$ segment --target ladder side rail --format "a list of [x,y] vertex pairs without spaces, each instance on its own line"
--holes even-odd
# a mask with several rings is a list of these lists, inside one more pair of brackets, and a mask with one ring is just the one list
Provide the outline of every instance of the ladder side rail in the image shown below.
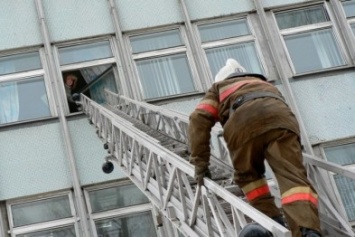
[[[323,179],[319,179],[320,174],[314,169],[322,168],[331,172],[346,176],[346,177],[354,179],[355,173],[350,170],[335,164],[330,164],[329,162],[321,160],[312,156],[313,155],[303,154],[303,156],[308,164],[312,165],[313,173],[310,178],[317,179],[317,185],[321,185],[327,189],[329,189],[327,185],[322,184]],[[218,153],[221,158],[225,160],[230,161],[227,157],[229,156],[229,153],[223,138],[221,135],[221,129],[217,128],[216,131],[217,135],[218,145],[217,149],[213,149],[212,152],[218,149],[217,153]],[[336,210],[335,210],[331,204],[334,198],[331,198],[325,199],[322,194],[320,198],[330,212],[339,220],[344,228],[348,231],[350,230],[349,225],[343,218],[338,219],[340,217]],[[157,109],[161,112],[163,111],[165,115],[169,114],[170,115],[175,113],[169,110],[164,111],[164,108],[157,108],[151,105],[147,105],[147,107],[151,107],[157,111]],[[176,121],[178,115],[183,123],[187,124],[188,120],[186,118],[188,117],[177,113],[177,116],[172,115]],[[330,191],[326,192],[322,188],[322,193],[327,196],[328,196],[332,193]],[[137,101],[131,100],[127,98],[132,103],[138,103]]]
[[[146,113],[150,114],[154,114],[159,117],[157,120],[158,122],[157,127],[153,127],[154,129],[158,129],[169,136],[174,138],[183,143],[186,144],[188,143],[187,139],[188,117],[187,115],[183,115],[176,112],[143,102],[139,102],[116,94],[116,96],[122,100],[124,100],[126,104],[130,103],[139,104],[145,108]],[[227,170],[229,174],[234,172],[226,148],[222,149],[222,154],[219,154],[220,149],[218,149],[218,145],[212,144],[211,147],[211,153],[212,155],[211,164],[221,167],[221,170]],[[214,128],[212,130],[212,140],[221,134],[221,130],[218,126],[218,129]]]
[[[172,167],[176,167],[180,171],[186,174],[190,177],[194,177],[194,169],[191,164],[181,158],[172,152],[159,145],[159,143],[153,142],[151,138],[138,135],[142,133],[135,128],[122,123],[117,119],[116,120],[112,120],[113,132],[116,128],[128,138],[144,147],[154,153],[153,163],[159,164],[160,160],[170,163]],[[216,196],[222,197],[235,208],[242,211],[246,215],[250,216],[252,212],[251,218],[254,219],[263,225],[272,232],[281,233],[277,236],[287,236],[287,232],[282,229],[280,231],[279,226],[274,227],[275,222],[265,216],[260,216],[261,212],[256,214],[254,209],[231,193],[225,190],[217,184],[205,178],[206,182],[208,185],[208,190],[213,192]],[[143,185],[140,181],[141,177],[138,178],[134,175],[140,176],[139,166],[134,164],[129,172],[129,166],[125,169],[130,178],[135,180],[136,185],[142,189]],[[162,198],[166,193],[166,189],[158,184],[152,186],[154,186],[161,190],[157,198],[161,204],[162,202]],[[96,104],[97,108],[101,108],[96,110],[96,113],[103,112],[101,111],[106,109],[101,106]],[[126,167],[134,162],[131,159],[130,161],[121,163],[121,164],[126,163]],[[95,122],[100,126],[100,116]],[[121,158],[129,158],[128,153]],[[93,106],[95,103],[90,103],[89,106]],[[159,165],[156,165],[156,172],[158,169]],[[136,173],[131,171],[137,169]],[[147,186],[149,189],[150,185],[149,182]],[[112,134],[112,138],[117,137]],[[111,147],[116,147],[113,143]],[[112,140],[112,142],[116,142],[118,141]],[[135,154],[133,150],[131,154]],[[141,191],[146,192],[146,189]],[[164,171],[168,173],[168,170]],[[117,131],[115,133],[117,136]]]
[[327,161],[315,156],[304,153],[303,152],[303,157],[307,159],[305,160],[312,165],[318,168],[321,168],[330,172],[336,173],[343,176],[347,177],[351,179],[355,179],[355,171],[337,164]]
[[[148,111],[150,111],[145,113],[154,114],[160,116],[164,115],[164,119],[169,119],[175,123],[177,131],[179,131],[178,135],[166,132],[178,140],[183,142],[188,143],[188,135],[187,128],[188,130],[189,117],[188,115],[179,113],[168,109],[143,102],[137,101],[127,97],[116,94],[111,92],[110,95],[115,96],[126,103],[133,103],[144,107]],[[227,148],[224,144],[223,146],[218,145],[224,143],[219,143],[215,146],[211,145],[211,152],[214,157],[218,157],[217,160],[221,160],[225,163],[231,166],[231,161],[229,157],[229,153]],[[220,125],[218,125],[214,127],[213,126],[211,135],[212,139],[216,139],[218,140],[223,139],[223,131]]]
[[[149,137],[149,139],[145,136],[141,136],[137,135],[141,132],[135,130],[134,127],[128,126],[124,123],[120,123],[120,121],[112,119],[113,131],[118,128],[122,134],[123,131],[127,137],[129,136],[135,142],[130,142],[134,144],[136,143],[140,144],[156,154],[155,157],[157,158],[152,162],[156,164],[161,160],[168,162],[174,167],[178,169],[182,172],[188,174],[188,176],[193,177],[194,173],[194,169],[188,162],[181,159],[175,154],[161,146],[157,143],[153,143]],[[99,113],[100,111],[101,116],[110,115],[110,112],[102,113],[106,109],[96,103],[96,105],[98,108],[95,113]],[[127,165],[132,165],[130,169],[128,166],[128,173],[131,176],[135,174],[131,170],[134,169],[135,165],[127,161]],[[102,128],[102,124],[98,124],[103,121],[99,118],[95,121],[97,126]],[[162,199],[164,195],[163,191],[159,191],[159,195],[158,199]],[[218,185],[214,182],[210,185],[217,189]],[[158,185],[158,189],[166,191],[161,185]],[[137,184],[142,187],[141,183],[137,178]],[[156,169],[154,170],[158,171],[159,166],[155,164]],[[236,198],[233,194],[229,193],[230,196]],[[123,158],[128,157],[129,159],[129,155],[126,154]],[[95,103],[88,104],[93,107]],[[234,206],[234,208],[240,208],[239,204],[238,206]],[[135,154],[133,149],[130,154]],[[112,135],[112,138],[117,137],[117,136]],[[250,213],[249,210],[244,214]],[[245,202],[243,205],[248,206]],[[99,135],[107,135],[103,134],[99,133]],[[113,139],[111,142],[115,142]],[[116,147],[113,144],[112,147]],[[132,158],[130,162],[133,162]],[[165,172],[169,172],[166,169]],[[138,171],[138,172],[140,176],[140,171]],[[219,195],[216,192],[215,195]],[[230,204],[233,205],[233,203]]]

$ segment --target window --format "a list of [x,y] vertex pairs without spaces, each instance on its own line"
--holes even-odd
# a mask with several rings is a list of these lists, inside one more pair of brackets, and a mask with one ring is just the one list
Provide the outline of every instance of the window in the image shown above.
[[60,60],[60,64],[63,65],[94,60],[108,58],[113,57],[110,46],[109,41],[105,41],[103,42],[93,43],[61,48],[59,50]]
[[24,201],[18,201],[13,203],[9,203],[8,206],[10,228],[16,237],[40,237],[44,236],[61,237],[67,236],[70,237],[76,237],[75,222],[75,212],[70,200],[71,196],[70,194],[64,195],[65,194],[59,196],[46,198],[38,200]]
[[297,74],[322,70],[336,67],[344,65],[345,62],[340,52],[339,46],[327,12],[323,6],[314,6],[307,8],[294,10],[276,13],[276,20],[287,49],[295,71]]
[[50,117],[51,115],[47,90],[44,78],[44,71],[41,64],[39,52],[30,52],[28,53],[18,54],[0,57],[0,124],[6,124],[15,122],[33,120],[41,118]]
[[345,1],[342,3],[345,13],[346,16],[353,32],[355,36],[355,1],[353,0],[349,1]]
[[0,59],[0,76],[3,75],[20,72],[28,71],[32,70],[41,69],[42,67],[40,60],[39,52],[30,52],[32,53],[19,54],[2,57]]
[[[334,181],[337,188],[345,209],[348,216],[349,221],[355,221],[355,180],[339,175],[334,175]],[[353,144],[348,144],[340,146],[330,147],[324,148],[325,153],[327,160],[340,165],[345,166],[351,169],[355,169],[355,143],[351,143]]]
[[167,31],[135,36],[130,37],[131,48],[135,62],[144,99],[153,99],[189,93],[196,91],[191,70],[189,64],[186,47],[181,37],[179,28]]
[[250,30],[246,19],[237,19],[223,22],[198,25],[202,46],[205,52],[212,76],[216,75],[220,68],[225,65],[226,59],[230,58],[234,58],[250,72],[264,74],[264,71],[256,49],[256,44],[255,39]]
[[134,185],[129,183],[126,183],[120,186],[110,187],[97,190],[88,190],[86,193],[91,218],[98,237],[124,236],[131,237],[152,237],[157,236],[154,221],[152,217],[151,208],[149,201],[143,193]]
[[75,101],[76,100],[75,95],[83,94],[101,104],[107,102],[104,93],[105,89],[109,90],[116,93],[120,91],[116,78],[118,78],[117,71],[114,64],[115,60],[114,60],[109,41],[103,41],[101,42],[97,42],[72,46],[62,47],[58,48],[59,60],[61,66],[64,88],[70,113],[79,112],[80,108]]
[[156,236],[155,226],[153,222],[151,212],[144,212],[142,213],[130,214],[130,215],[111,218],[106,219],[102,220],[98,220],[95,224],[98,236],[107,237],[121,236],[134,237],[151,237]]

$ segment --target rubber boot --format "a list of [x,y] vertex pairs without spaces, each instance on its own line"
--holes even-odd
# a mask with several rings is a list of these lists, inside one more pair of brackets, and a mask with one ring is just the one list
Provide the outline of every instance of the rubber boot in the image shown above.
[[273,235],[266,229],[259,224],[257,223],[249,223],[251,224],[247,224],[242,230],[239,235],[239,237],[272,237]]
[[322,237],[322,235],[317,231],[307,228],[301,227],[301,229],[302,237]]

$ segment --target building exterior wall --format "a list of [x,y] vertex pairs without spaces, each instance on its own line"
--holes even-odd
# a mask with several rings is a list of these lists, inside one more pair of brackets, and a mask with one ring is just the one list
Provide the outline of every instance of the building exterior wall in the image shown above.
[[[38,0],[24,1],[6,0],[0,2],[0,156],[0,210],[3,217],[1,237],[9,230],[11,236],[20,236],[29,231],[47,230],[58,226],[70,226],[64,231],[79,236],[91,235],[96,237],[99,220],[123,215],[122,206],[113,205],[114,215],[103,208],[94,214],[92,200],[101,200],[101,193],[95,190],[108,190],[109,194],[120,193],[120,187],[129,189],[133,193],[125,176],[118,170],[108,175],[102,173],[101,168],[106,152],[94,129],[80,112],[70,112],[63,80],[66,74],[71,72],[80,73],[88,83],[99,75],[104,84],[90,91],[90,97],[103,103],[102,88],[107,87],[121,94],[189,114],[213,81],[216,71],[232,53],[236,53],[250,61],[249,70],[265,74],[282,92],[291,104],[305,129],[304,136],[323,159],[328,159],[334,153],[349,160],[339,164],[352,168],[355,163],[354,156],[355,126],[351,123],[355,114],[354,99],[355,25],[355,1],[332,0],[328,1],[267,0],[261,1],[262,9],[258,8],[253,0],[227,0],[223,1],[205,0],[186,1],[182,0],[107,0],[66,0],[60,1]],[[49,216],[34,223],[23,217],[23,226],[15,224],[16,210],[23,208],[21,203],[33,203],[47,199],[68,205],[68,213],[61,213],[54,217]],[[276,18],[284,12],[306,9],[315,9],[319,14],[320,22],[307,22],[294,27],[287,26],[281,30]],[[344,192],[345,188],[355,191],[354,181],[336,179],[332,182],[334,193],[338,196],[347,219],[353,224],[355,217],[351,214],[355,201],[355,195]],[[153,208],[143,198],[136,201],[131,213],[155,213]],[[320,65],[310,69],[301,62],[307,59],[310,49],[319,53]],[[166,234],[178,236],[176,230],[156,230],[158,237]],[[305,43],[312,38],[318,45],[301,44],[295,36],[304,36]],[[28,89],[33,83],[38,83],[38,94]],[[87,225],[77,221],[77,217],[82,218],[89,217]],[[149,87],[152,83],[164,84],[165,88]],[[179,72],[180,77],[167,75],[175,70]],[[58,222],[45,225],[50,218],[54,218]],[[161,76],[150,65],[160,67]],[[30,98],[42,93],[33,103]],[[322,44],[333,50],[319,49]],[[11,90],[11,97],[4,95]],[[28,92],[30,96],[19,98]],[[226,34],[230,28],[233,35]]]

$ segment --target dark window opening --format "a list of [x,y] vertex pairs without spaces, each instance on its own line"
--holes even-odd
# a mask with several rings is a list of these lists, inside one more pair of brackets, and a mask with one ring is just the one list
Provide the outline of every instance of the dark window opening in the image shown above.
[[71,113],[80,112],[80,106],[75,102],[80,99],[80,94],[83,94],[98,103],[102,104],[106,102],[105,93],[105,89],[109,90],[113,92],[118,93],[118,89],[115,78],[113,70],[113,65],[100,65],[102,66],[97,66],[62,72],[67,100],[70,112]]

